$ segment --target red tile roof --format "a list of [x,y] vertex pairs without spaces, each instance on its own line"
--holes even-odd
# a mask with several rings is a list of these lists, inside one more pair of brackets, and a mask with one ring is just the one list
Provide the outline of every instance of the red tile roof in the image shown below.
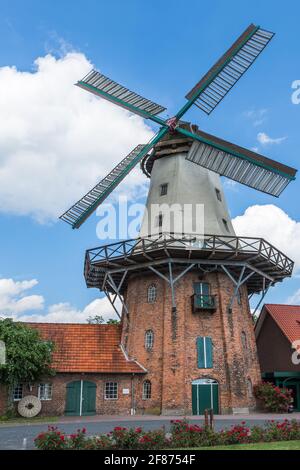
[[265,309],[271,316],[277,324],[288,340],[292,343],[296,340],[300,340],[300,306],[289,305],[271,304],[265,304]]
[[53,356],[53,368],[58,372],[86,372],[109,373],[146,373],[145,369],[136,362],[128,359],[125,355],[120,346],[121,330],[121,325],[114,324],[110,325],[86,324],[48,323],[26,323],[31,327],[38,329],[43,339],[50,340],[54,342],[56,346]]

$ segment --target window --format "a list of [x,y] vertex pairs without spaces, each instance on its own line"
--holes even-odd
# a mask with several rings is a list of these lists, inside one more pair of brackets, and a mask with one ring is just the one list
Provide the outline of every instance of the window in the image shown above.
[[249,397],[253,397],[253,390],[252,383],[250,378],[247,378],[247,385],[248,395]]
[[147,296],[148,303],[154,303],[156,301],[157,295],[157,290],[155,285],[152,285],[148,287],[148,291]]
[[23,397],[23,384],[17,384],[14,389],[13,392],[13,399],[14,401],[18,401],[22,399]]
[[168,189],[168,183],[163,183],[165,184],[161,184],[160,187],[160,196],[164,196],[167,195]]
[[224,226],[227,232],[229,232],[229,230],[228,223],[226,219],[222,219]]
[[213,366],[213,360],[212,341],[211,337],[198,337],[197,340],[197,360],[198,368],[212,368]]
[[247,350],[247,339],[246,334],[243,330],[241,333],[241,338],[243,350],[245,353]]
[[143,391],[142,398],[143,400],[150,399],[151,397],[151,382],[149,380],[145,380],[143,383]]
[[118,383],[116,382],[106,382],[105,385],[105,396],[104,394],[105,399],[109,400],[118,399]]
[[156,226],[160,228],[162,227],[163,223],[163,214],[161,213],[157,216],[156,221]]
[[145,334],[145,347],[148,351],[149,350],[153,348],[154,340],[154,334],[152,330],[147,330]]
[[52,398],[52,384],[48,383],[40,383],[38,389],[38,396],[40,400],[51,400]]
[[210,287],[208,283],[204,282],[195,282],[194,285],[194,293],[197,295],[209,295],[210,293]]
[[217,199],[221,202],[222,201],[221,192],[219,189],[215,188],[216,195]]

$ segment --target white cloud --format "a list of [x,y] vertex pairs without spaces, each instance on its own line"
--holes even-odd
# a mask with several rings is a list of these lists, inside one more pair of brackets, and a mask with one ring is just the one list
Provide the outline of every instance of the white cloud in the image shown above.
[[297,289],[295,293],[288,297],[286,301],[286,304],[291,305],[299,305],[300,303],[300,289]]
[[237,191],[238,189],[238,183],[235,181],[230,179],[224,178],[223,183],[223,187],[233,191]]
[[[44,322],[58,322],[85,323],[88,317],[98,315],[103,317],[105,321],[111,318],[117,318],[107,298],[99,298],[89,303],[86,307],[81,310],[76,308],[67,302],[63,302],[51,305],[47,309],[43,309],[45,301],[43,296],[39,295],[24,295],[24,292],[34,287],[39,283],[35,279],[27,281],[15,281],[12,279],[0,279],[0,317],[9,317],[19,321]],[[118,310],[121,305],[116,303]]]
[[241,236],[250,236],[264,238],[292,259],[295,263],[295,271],[300,268],[300,223],[293,219],[281,209],[274,205],[255,205],[247,208],[243,215],[235,217],[232,221],[236,233]]
[[[0,84],[2,91],[0,95],[0,119],[1,123],[0,144],[0,211],[30,216],[42,223],[54,220],[65,210],[111,170],[137,143],[146,143],[152,136],[152,131],[141,118],[94,96],[73,85],[91,69],[92,65],[82,53],[69,52],[59,59],[49,54],[36,60],[34,73],[18,71],[15,67],[0,67]],[[137,168],[127,179],[122,189],[139,188],[146,180]]]
[[29,310],[38,310],[42,309],[44,304],[44,300],[42,296],[38,295],[24,295],[24,292],[32,288],[37,284],[37,280],[34,279],[29,281],[17,281],[17,282],[12,279],[0,279],[0,314],[8,314],[12,312],[16,313],[20,313]]
[[247,111],[243,113],[244,116],[252,121],[253,126],[257,127],[266,121],[267,117],[268,110],[263,108],[261,109],[254,109]]
[[257,134],[257,139],[260,144],[264,145],[275,144],[279,144],[285,140],[286,140],[286,137],[272,138],[265,133],[263,132],[261,132]]

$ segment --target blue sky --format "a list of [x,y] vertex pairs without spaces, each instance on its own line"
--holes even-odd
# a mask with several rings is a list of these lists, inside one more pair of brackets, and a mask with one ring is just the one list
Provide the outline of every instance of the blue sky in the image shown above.
[[[0,23],[1,67],[15,67],[18,72],[36,72],[35,59],[51,54],[58,59],[73,51],[80,53],[105,74],[145,96],[166,106],[171,117],[184,102],[184,96],[245,28],[252,22],[277,33],[275,37],[256,62],[209,118],[194,107],[185,118],[196,123],[204,130],[248,148],[257,147],[259,152],[294,167],[298,168],[300,105],[291,104],[292,82],[300,79],[299,60],[299,25],[298,4],[293,0],[284,5],[270,1],[214,1],[210,2],[190,1],[119,1],[109,2],[88,0],[84,2],[64,0],[27,1],[15,0],[11,2],[0,1],[1,13]],[[101,244],[95,233],[96,219],[94,215],[80,230],[74,231],[61,222],[39,220],[28,202],[24,210],[16,201],[11,208],[9,202],[1,205],[0,279],[13,279],[15,283],[36,278],[39,282],[29,290],[21,289],[18,294],[44,296],[43,314],[50,305],[68,303],[75,309],[82,309],[100,295],[96,290],[86,288],[82,272],[85,249]],[[300,258],[300,247],[295,239],[299,231],[299,183],[296,179],[278,200],[242,186],[224,185],[232,218],[243,214],[249,206],[274,204],[286,214],[280,220],[289,222],[288,234],[282,229],[282,247],[286,246],[286,242],[293,231],[289,255]],[[293,295],[296,302],[299,280],[297,276],[272,290],[266,299],[270,302],[284,302]],[[60,174],[43,175],[45,193],[55,186]],[[281,143],[260,144],[256,138],[260,132],[274,139],[285,137]],[[22,149],[22,134],[17,128],[15,137],[10,136],[10,145]],[[27,103],[22,88],[23,78],[19,73],[20,85],[16,91],[20,103]],[[0,145],[0,175],[6,159],[5,146]],[[263,235],[272,237],[273,225],[268,226],[266,221],[266,227],[260,227]],[[97,132],[92,128],[90,138],[91,143],[97,142]],[[15,186],[22,186],[24,182],[22,177],[11,180]],[[120,138],[120,160],[127,153]],[[5,114],[0,112],[1,128],[5,125]],[[87,147],[86,154],[86,167],[89,172],[89,151]],[[99,164],[107,158],[105,154],[99,154]],[[47,158],[41,145],[40,160]],[[79,183],[77,197],[81,196],[83,190]],[[38,182],[32,178],[30,191]],[[118,144],[118,127],[114,139]],[[59,95],[60,83],[58,79],[56,86]],[[62,206],[67,208],[67,203],[62,199]],[[46,86],[42,95],[48,95]],[[280,244],[280,227],[277,236]],[[140,132],[147,132],[146,126]],[[66,186],[69,180],[65,174]],[[76,166],[76,158],[71,166]]]

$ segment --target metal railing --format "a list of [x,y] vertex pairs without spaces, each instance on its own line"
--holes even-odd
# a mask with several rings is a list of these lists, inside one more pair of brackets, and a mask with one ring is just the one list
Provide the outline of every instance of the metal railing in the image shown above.
[[200,310],[215,310],[216,308],[216,296],[214,295],[200,294],[193,294],[192,298],[193,306],[193,311],[194,313]]
[[157,235],[122,241],[87,250],[86,253],[86,266],[99,265],[103,264],[107,266],[114,263],[114,261],[125,258],[129,260],[143,254],[146,258],[153,251],[163,250],[166,255],[171,252],[181,250],[189,251],[189,256],[193,256],[193,251],[197,252],[197,257],[208,252],[210,257],[217,258],[222,253],[223,256],[227,253],[232,255],[233,259],[241,258],[251,262],[267,263],[273,265],[275,269],[284,272],[285,276],[290,276],[292,273],[294,262],[283,253],[265,240],[261,238],[217,235],[205,235],[166,233],[157,234]]

